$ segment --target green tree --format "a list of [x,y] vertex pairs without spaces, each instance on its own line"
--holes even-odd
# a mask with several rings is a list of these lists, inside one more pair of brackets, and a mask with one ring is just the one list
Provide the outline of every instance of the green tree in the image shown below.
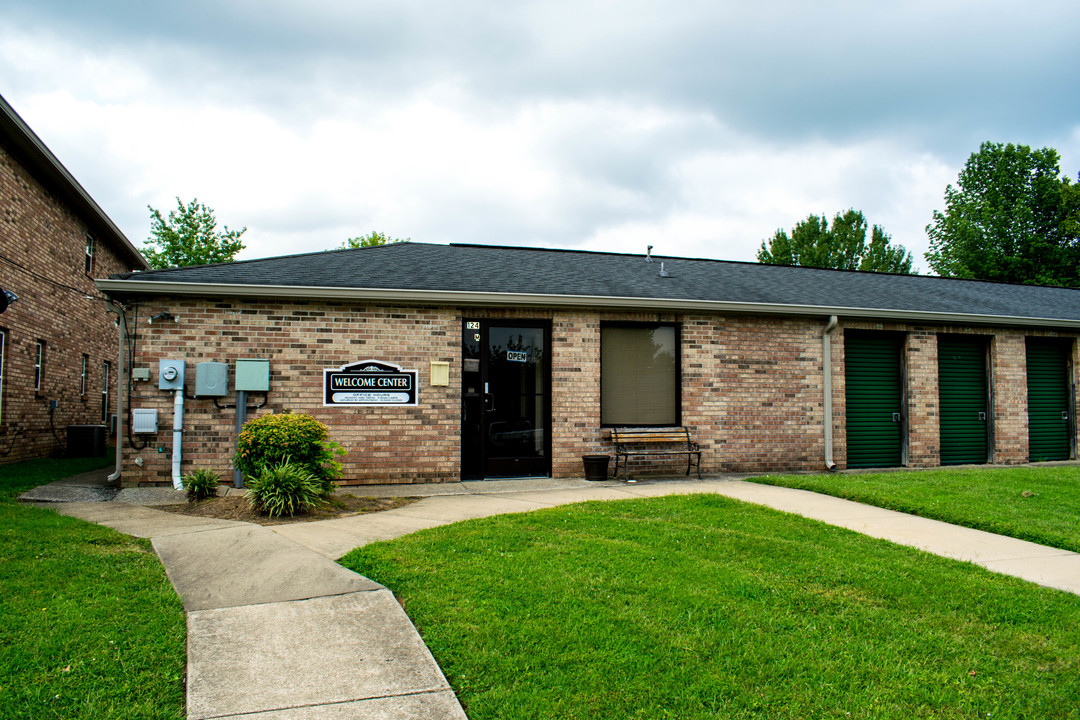
[[1080,216],[1080,196],[1067,177],[1061,177],[1057,151],[1052,148],[1032,149],[1028,146],[985,142],[969,158],[959,176],[955,187],[950,184],[945,191],[946,211],[934,211],[934,221],[926,227],[931,246],[925,257],[939,275],[1016,283],[1080,286],[1080,240],[1077,233]]
[[913,255],[900,245],[892,245],[890,237],[880,225],[872,226],[870,243],[866,243],[867,222],[862,212],[850,209],[844,213],[835,215],[831,227],[825,217],[811,214],[807,219],[796,224],[790,234],[779,228],[770,240],[763,242],[757,254],[758,261],[765,264],[787,265],[876,272],[912,274]]
[[219,230],[212,209],[194,199],[187,206],[177,197],[177,209],[169,212],[167,219],[156,209],[148,205],[151,215],[151,237],[146,240],[142,252],[153,269],[220,263],[231,261],[245,246],[240,239],[247,227],[234,231],[225,226]]
[[411,238],[402,239],[398,238],[391,238],[387,235],[377,231],[373,231],[367,235],[351,238],[343,242],[340,248],[342,249],[374,247],[383,245],[410,242]]

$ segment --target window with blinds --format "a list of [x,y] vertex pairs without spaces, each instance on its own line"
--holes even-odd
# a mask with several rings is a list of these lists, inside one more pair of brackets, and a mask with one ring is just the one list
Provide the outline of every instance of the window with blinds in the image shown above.
[[674,426],[679,424],[680,398],[679,337],[678,326],[671,324],[604,324],[601,328],[601,421],[604,426]]

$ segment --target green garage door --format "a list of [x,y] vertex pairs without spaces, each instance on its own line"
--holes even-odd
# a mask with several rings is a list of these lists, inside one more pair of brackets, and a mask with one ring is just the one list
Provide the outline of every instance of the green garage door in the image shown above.
[[1061,341],[1027,338],[1027,372],[1029,428],[1029,456],[1031,461],[1064,460],[1070,457],[1070,398],[1068,376],[1068,346]]
[[988,401],[986,375],[986,342],[980,338],[938,336],[940,431],[940,460],[942,465],[974,463],[985,463],[988,459]]
[[902,389],[901,354],[903,339],[900,335],[845,333],[846,428],[847,464],[848,468],[879,467],[895,467],[902,464]]

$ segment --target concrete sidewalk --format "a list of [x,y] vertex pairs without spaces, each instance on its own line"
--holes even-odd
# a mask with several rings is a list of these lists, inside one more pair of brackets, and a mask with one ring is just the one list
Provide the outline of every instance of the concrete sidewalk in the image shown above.
[[[453,483],[438,489],[439,495],[428,497],[412,505],[384,512],[318,522],[273,526],[273,531],[331,559],[337,559],[353,548],[459,520],[537,509],[588,500],[606,500],[698,493],[718,494],[814,519],[946,557],[978,564],[990,570],[1080,595],[1080,554],[807,491],[747,482],[742,475],[698,481],[671,480],[634,484],[615,482],[594,483],[583,481],[506,481],[499,483]],[[377,489],[355,488],[356,494],[403,493],[401,486],[383,486]],[[418,494],[425,490],[411,486],[403,492]]]
[[119,501],[54,504],[58,512],[98,523],[138,537],[149,537],[187,611],[187,717],[193,720],[306,720],[318,718],[371,718],[375,720],[462,720],[466,717],[443,674],[391,591],[264,527],[247,523],[190,517]]
[[[64,502],[53,506],[59,512],[103,524],[132,535],[150,538],[188,612],[188,718],[197,719],[305,720],[311,718],[461,719],[466,718],[448,683],[406,615],[387,589],[332,562],[356,546],[470,518],[546,508],[573,502],[698,493],[714,493],[786,511],[984,567],[1050,587],[1080,594],[1080,555],[809,492],[756,484],[730,476],[702,481],[658,481],[635,484],[548,479],[347,488],[342,491],[363,495],[426,495],[422,501],[395,510],[323,521],[264,527],[243,523],[183,516],[124,501],[123,490],[112,502]],[[125,499],[149,503],[178,501],[172,490],[130,491]],[[37,502],[48,501],[47,487],[24,497]]]

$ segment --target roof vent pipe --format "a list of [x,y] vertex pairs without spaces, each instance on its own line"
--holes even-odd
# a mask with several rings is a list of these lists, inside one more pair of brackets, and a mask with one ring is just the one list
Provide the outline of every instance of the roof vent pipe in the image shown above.
[[823,378],[824,400],[824,420],[825,466],[828,471],[836,471],[836,466],[833,460],[833,420],[832,387],[831,341],[830,336],[832,332],[838,325],[838,317],[834,315],[829,318],[822,335],[823,349]]
[[665,268],[665,262],[660,263],[659,277],[665,278],[670,277],[670,273],[667,272]]
[[652,245],[648,245],[647,248],[646,258],[645,261],[651,263],[652,261],[651,252],[654,246]]

